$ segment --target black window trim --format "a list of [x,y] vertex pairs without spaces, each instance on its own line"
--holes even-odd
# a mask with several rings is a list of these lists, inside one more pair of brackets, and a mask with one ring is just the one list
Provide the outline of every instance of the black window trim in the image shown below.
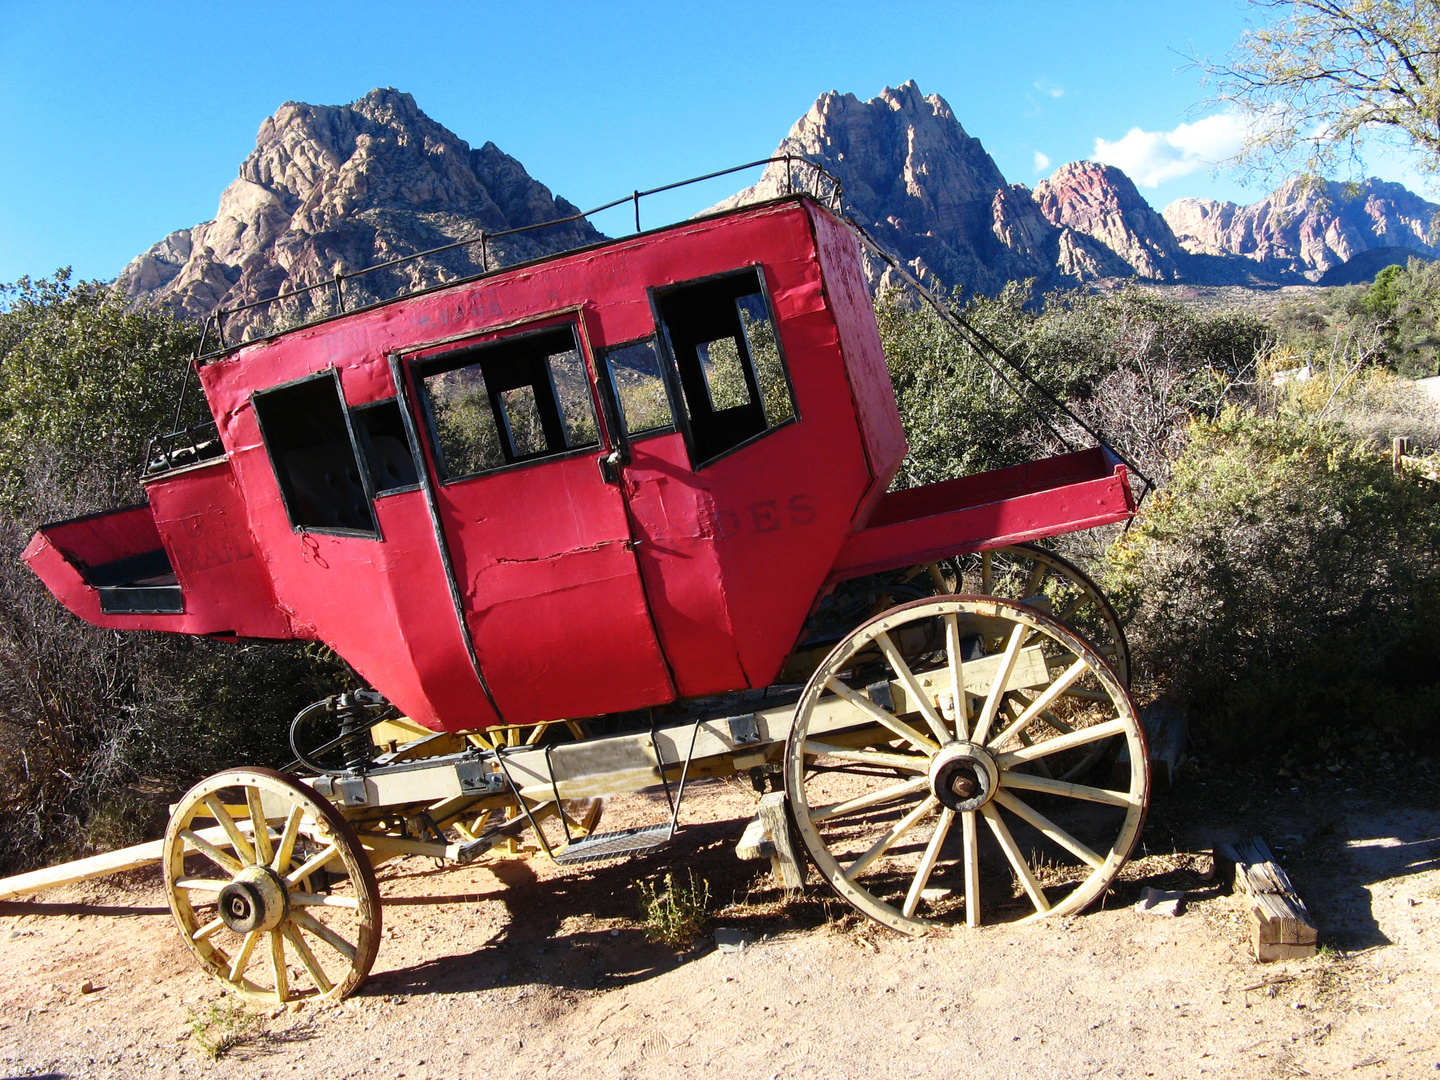
[[[598,379],[606,405],[613,417],[612,428],[624,445],[658,436],[675,433],[680,430],[677,418],[680,411],[675,400],[666,349],[660,342],[661,331],[658,326],[649,334],[596,349],[596,372],[603,372],[603,378]],[[629,431],[608,360],[609,353],[650,341],[653,346],[658,364],[660,377],[669,403],[672,418],[671,423],[633,433]]]
[[[658,342],[663,343],[662,366],[671,390],[672,408],[676,415],[677,427],[683,434],[692,470],[697,473],[768,436],[801,420],[800,409],[780,328],[780,319],[776,311],[763,264],[758,261],[730,270],[647,289]],[[749,271],[755,272],[775,333],[776,345],[793,411],[791,417],[773,426],[769,426],[769,417],[765,416],[767,428],[702,461],[697,460],[696,444],[690,421],[688,404],[683,395],[675,350],[659,306],[659,300],[670,293],[692,286],[704,284],[738,276]],[[758,395],[758,377],[753,371],[747,372],[747,380],[755,378]],[[763,395],[759,403],[764,416]],[[681,406],[678,410],[673,409],[676,402]],[[749,366],[753,369],[753,357]]]
[[[352,417],[352,411],[346,402],[338,367],[332,366],[314,373],[267,387],[250,393],[250,402],[275,481],[293,534],[300,535],[311,533],[322,535],[363,538],[383,542],[384,538],[374,506],[375,495],[371,488],[368,471],[363,465]],[[332,380],[357,466],[363,491],[366,497],[367,509],[373,528],[369,530],[332,527],[297,525],[286,489],[286,485],[280,482],[280,474],[260,410],[256,404],[257,400],[269,394],[325,378]]]
[[[563,327],[569,329],[586,373],[586,380],[591,392],[591,404],[594,409],[598,393],[601,409],[605,409],[605,395],[585,349],[585,337],[581,332],[578,309],[571,309],[526,320],[519,325],[531,328],[508,334],[503,327],[483,341],[460,344],[457,348],[408,360],[423,417],[424,437],[436,464],[438,485],[442,487],[466,482],[500,473],[602,452],[607,444],[605,427],[597,409],[597,443],[587,446],[568,449],[562,452],[533,454],[492,468],[453,477],[446,476],[446,465],[425,381],[428,377],[468,366],[462,361],[465,356],[481,352],[492,346],[550,333]],[[503,416],[496,415],[497,434],[502,432]],[[491,334],[492,330],[481,328],[475,334]],[[544,325],[534,326],[536,321],[544,321]]]
[[[406,444],[417,471],[417,479],[414,483],[386,489],[372,489],[371,502],[394,495],[421,490],[422,485],[418,477],[423,465],[415,443],[411,424],[405,423],[403,407],[397,394],[349,407],[349,412],[355,416],[382,406],[394,404],[401,415],[402,425],[406,433]],[[362,453],[361,462],[367,474],[363,481],[370,492],[373,486],[370,482],[373,477],[373,450],[367,426],[362,425],[355,428]]]

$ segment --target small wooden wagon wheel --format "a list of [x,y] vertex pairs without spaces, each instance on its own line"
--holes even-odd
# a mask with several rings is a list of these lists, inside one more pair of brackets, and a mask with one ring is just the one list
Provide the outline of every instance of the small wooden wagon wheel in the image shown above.
[[1047,548],[1029,542],[966,555],[926,567],[937,592],[999,596],[1008,599],[1044,598],[1054,618],[1089,640],[1100,654],[1113,665],[1126,688],[1130,685],[1130,651],[1120,619],[1097,583],[1073,563]]
[[[837,646],[815,672],[799,701],[786,748],[786,792],[796,826],[821,874],[856,909],[902,932],[914,934],[961,919],[973,927],[984,917],[1034,919],[1077,912],[1100,896],[1117,874],[1140,834],[1149,792],[1148,758],[1135,707],[1113,670],[1084,640],[1056,620],[1018,602],[975,596],[944,596],[905,604],[863,624]],[[1124,777],[1110,786],[1061,780],[1076,760],[1108,743],[1127,747]]]
[[163,861],[164,879],[175,924],[204,969],[227,987],[259,1001],[284,1002],[300,998],[342,999],[361,984],[373,963],[380,942],[381,904],[373,869],[352,828],[330,804],[285,775],[268,769],[252,768],[214,774],[190,790],[175,807],[166,832]]

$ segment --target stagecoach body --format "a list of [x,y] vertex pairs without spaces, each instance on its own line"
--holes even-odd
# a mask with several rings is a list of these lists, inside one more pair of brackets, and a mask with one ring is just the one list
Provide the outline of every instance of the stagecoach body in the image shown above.
[[99,625],[238,638],[324,641],[412,720],[434,730],[463,730],[607,714],[774,683],[819,598],[842,578],[1120,519],[1133,510],[1123,468],[1100,450],[887,496],[906,447],[853,233],[813,201],[798,197],[595,247],[329,320],[236,349],[198,367],[219,439],[210,454],[164,458],[146,479],[147,505],[41,528],[24,557],[72,612]]
[[[978,926],[983,893],[1021,888],[1036,917],[1079,911],[1107,889],[1138,837],[1150,789],[1144,737],[1126,687],[1124,631],[1094,582],[1054,552],[1024,542],[1128,519],[1135,509],[1125,465],[1105,446],[903,491],[888,490],[907,449],[862,268],[862,231],[802,194],[514,266],[313,322],[198,358],[195,367],[214,425],[160,441],[145,467],[145,504],[40,527],[23,557],[71,612],[104,628],[328,644],[375,689],[311,705],[291,726],[298,774],[244,768],[205,779],[175,805],[164,841],[0,882],[0,898],[160,860],[175,921],[201,966],[227,986],[261,1000],[344,996],[366,977],[380,940],[381,899],[372,866],[408,854],[465,862],[532,836],[538,849],[564,863],[638,853],[674,836],[687,777],[748,774],[765,795],[757,820],[774,852],[789,852],[793,827],[822,877],[859,911],[908,934],[957,918]],[[594,831],[603,797],[664,787],[668,822],[605,833]],[[341,732],[307,756],[297,739],[318,717]],[[801,884],[797,862],[774,855],[788,886]],[[953,888],[926,887],[943,865],[954,863]]]

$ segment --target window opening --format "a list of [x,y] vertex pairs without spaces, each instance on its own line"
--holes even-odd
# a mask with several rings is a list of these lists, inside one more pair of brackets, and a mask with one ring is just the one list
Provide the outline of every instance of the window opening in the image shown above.
[[675,361],[687,417],[695,463],[700,466],[769,429],[795,419],[796,413],[776,328],[756,267],[741,272],[676,288],[655,297],[658,314]]
[[705,381],[710,406],[715,412],[751,405],[752,399],[737,337],[725,337],[713,341],[697,343],[696,352]]
[[612,348],[604,356],[605,365],[626,432],[631,436],[661,429],[674,428],[674,418],[654,340],[650,338]]
[[417,486],[420,481],[399,405],[395,397],[353,409],[352,413],[360,440],[372,492],[377,496]]
[[252,400],[292,528],[322,531],[360,532],[378,535],[368,495],[363,484],[359,464],[336,374],[332,371],[306,380],[254,394]]
[[435,442],[442,479],[448,480],[482,473],[511,464],[594,446],[599,444],[599,428],[586,369],[572,327],[565,327],[521,335],[422,362],[417,368]]
[[779,349],[778,338],[763,295],[757,292],[736,298],[736,306],[740,317],[748,352],[752,361],[768,425],[774,427],[794,417],[794,408],[789,386]]
[[528,457],[545,452],[548,446],[541,422],[533,385],[526,385],[501,392],[500,397],[506,430],[515,458]]

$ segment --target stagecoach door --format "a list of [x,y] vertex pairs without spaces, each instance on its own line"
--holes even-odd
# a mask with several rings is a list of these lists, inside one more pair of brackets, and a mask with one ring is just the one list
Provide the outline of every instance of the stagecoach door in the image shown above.
[[443,543],[448,549],[456,589],[482,674],[505,724],[589,716],[672,700],[674,689],[645,599],[622,493],[607,477],[602,458],[612,450],[600,416],[586,337],[576,314],[533,323],[411,355],[406,372],[423,440]]

